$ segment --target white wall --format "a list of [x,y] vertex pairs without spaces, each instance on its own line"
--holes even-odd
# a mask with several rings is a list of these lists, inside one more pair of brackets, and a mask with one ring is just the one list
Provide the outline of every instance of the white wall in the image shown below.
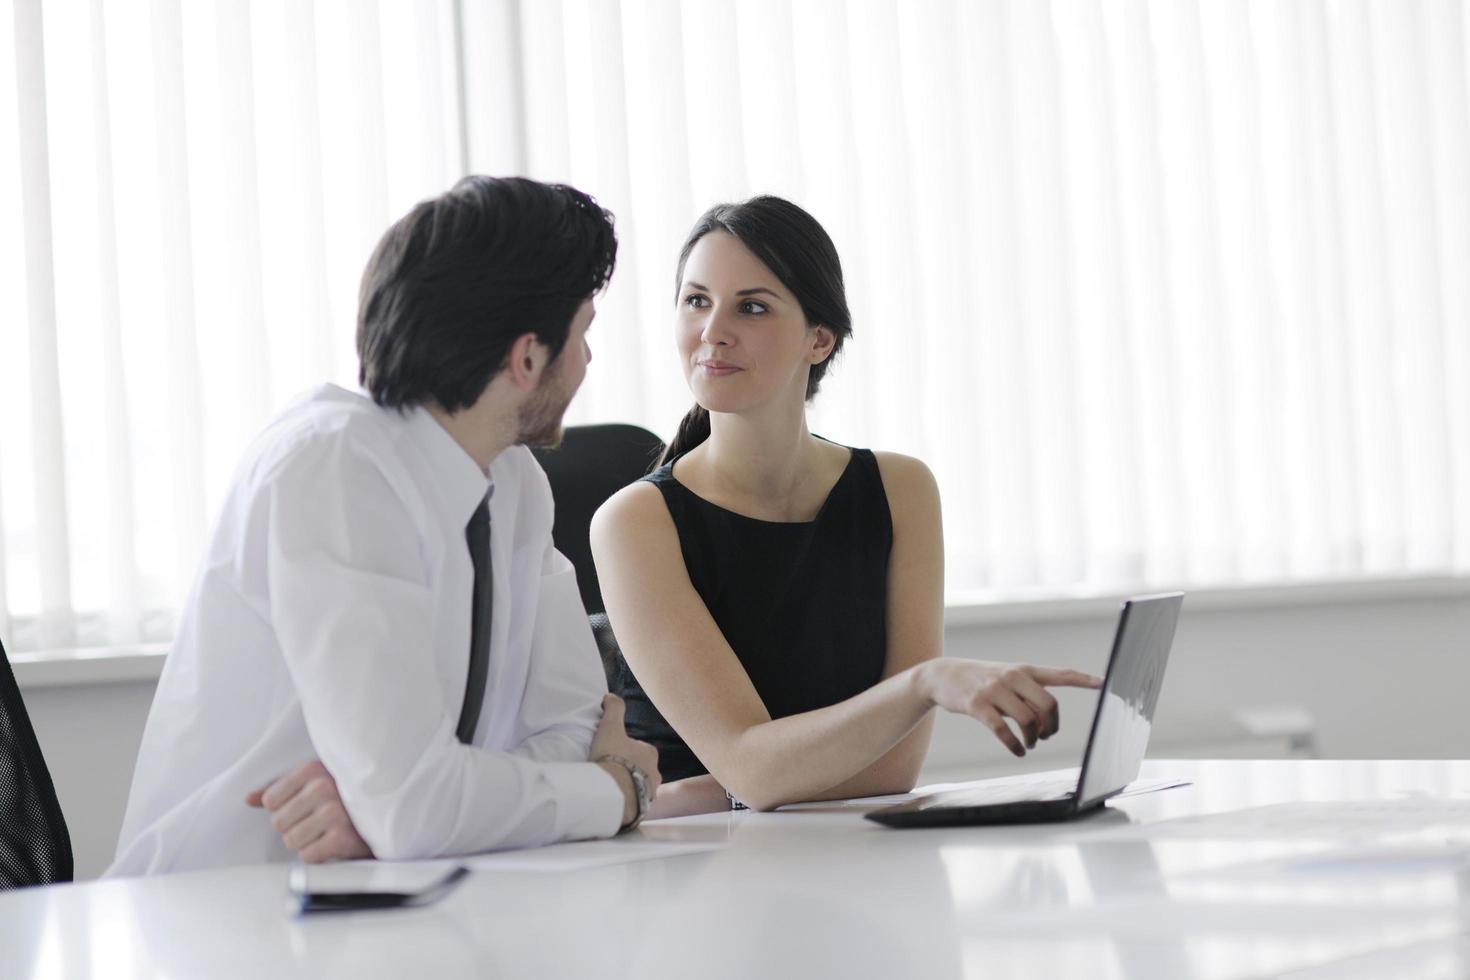
[[[1332,758],[1463,758],[1470,754],[1470,713],[1463,705],[1470,688],[1470,597],[1461,595],[1305,601],[1247,609],[1185,606],[1163,692],[1150,755],[1161,757],[1241,752],[1230,709],[1297,704],[1315,717],[1318,750]],[[53,774],[72,835],[78,877],[95,877],[110,860],[153,687],[149,680],[64,686],[35,686],[18,670],[32,719]],[[1101,671],[1115,618],[1108,604],[1090,604],[1084,613],[1042,620],[953,624],[947,630],[948,653],[990,659],[1018,659]],[[1063,732],[1021,762],[1012,762],[987,731],[961,717],[941,717],[930,759],[929,775],[937,777],[956,767],[985,772],[1076,765],[1092,706],[1089,692],[1063,692]],[[1254,755],[1280,752],[1281,745],[1265,741],[1245,744]]]
[[[1156,718],[1149,755],[1156,757],[1217,756],[1258,744],[1257,756],[1284,750],[1279,742],[1245,739],[1234,717],[1237,711],[1298,705],[1314,720],[1316,750],[1326,758],[1464,758],[1470,755],[1470,597],[1460,596],[1335,600],[1241,609],[1192,608],[1186,598]],[[1004,624],[947,630],[948,653],[986,659],[1025,659],[1042,664],[1070,665],[1101,672],[1115,623],[1111,613],[1067,621]],[[1053,768],[1077,764],[1092,706],[1089,694],[1062,694],[1063,731],[1021,763],[1013,763],[986,743],[993,737],[953,715],[940,719],[930,765],[971,764],[983,754],[987,770]]]
[[97,877],[111,862],[145,722],[154,691],[154,682],[116,682],[67,686],[28,687],[21,674],[22,693],[54,782],[71,837],[77,878]]

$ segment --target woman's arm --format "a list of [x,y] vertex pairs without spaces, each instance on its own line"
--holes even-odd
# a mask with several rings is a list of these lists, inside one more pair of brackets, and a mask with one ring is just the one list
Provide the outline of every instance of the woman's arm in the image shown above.
[[[1025,751],[1002,717],[1013,717],[1029,743],[1055,729],[1055,703],[1042,684],[1096,685],[1097,679],[1078,672],[937,659],[938,645],[898,654],[915,658],[915,666],[892,662],[886,679],[856,696],[821,709],[772,721],[746,673],[688,579],[675,528],[656,486],[639,482],[615,494],[593,518],[591,540],[602,593],[626,657],[652,701],[725,789],[759,810],[823,795],[883,759],[882,787],[911,785],[928,738],[926,732],[912,745],[900,746],[936,705],[977,717],[1018,755]],[[922,635],[922,625],[892,626]],[[936,588],[929,601],[942,604],[942,588]],[[936,492],[932,520],[939,521]],[[941,628],[935,616],[930,629]]]
[[[943,553],[942,524],[938,488],[928,468],[917,460],[896,454],[878,453],[877,458],[891,516],[893,539],[887,576],[886,657],[882,678],[887,679],[940,654],[943,640]],[[839,799],[907,792],[914,787],[931,739],[934,719],[930,711],[918,725],[881,757],[849,779],[812,795],[808,799]],[[715,811],[728,805],[724,788],[711,774],[677,781],[664,785],[650,815],[656,818]]]

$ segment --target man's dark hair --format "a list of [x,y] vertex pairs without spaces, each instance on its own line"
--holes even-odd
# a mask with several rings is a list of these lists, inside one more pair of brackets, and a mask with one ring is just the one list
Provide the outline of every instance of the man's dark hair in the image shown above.
[[472,405],[503,366],[515,338],[529,332],[550,349],[553,360],[560,355],[579,305],[606,285],[615,267],[617,244],[612,215],[584,193],[564,185],[549,185],[527,179],[469,176],[446,193],[420,203],[383,235],[367,264],[360,288],[357,342],[360,365],[359,380],[379,406],[402,409],[432,400],[451,413]]

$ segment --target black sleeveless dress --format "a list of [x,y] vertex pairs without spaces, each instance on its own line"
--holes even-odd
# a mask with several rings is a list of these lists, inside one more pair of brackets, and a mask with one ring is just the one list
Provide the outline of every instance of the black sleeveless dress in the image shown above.
[[[677,531],[690,580],[746,671],[773,719],[829,706],[859,693],[880,681],[886,657],[887,573],[892,540],[891,515],[876,459],[869,450],[853,449],[848,465],[812,522],[774,523],[739,515],[700,498],[673,477],[671,462],[643,478],[660,489]],[[613,671],[613,688],[626,702],[627,734],[657,747],[661,774],[665,782],[705,774],[708,770],[652,704],[621,655]]]

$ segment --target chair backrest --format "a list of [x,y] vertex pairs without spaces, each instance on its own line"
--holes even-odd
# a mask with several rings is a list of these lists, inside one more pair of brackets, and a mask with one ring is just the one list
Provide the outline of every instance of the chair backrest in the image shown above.
[[597,508],[619,490],[650,472],[664,447],[658,436],[640,427],[623,423],[567,427],[562,444],[557,449],[540,449],[533,451],[548,477],[555,501],[553,538],[557,549],[575,565],[581,598],[589,615],[605,612],[591,553],[589,541],[590,522]]
[[0,889],[70,881],[73,877],[73,857],[69,834],[48,771],[4,648],[0,643]]

